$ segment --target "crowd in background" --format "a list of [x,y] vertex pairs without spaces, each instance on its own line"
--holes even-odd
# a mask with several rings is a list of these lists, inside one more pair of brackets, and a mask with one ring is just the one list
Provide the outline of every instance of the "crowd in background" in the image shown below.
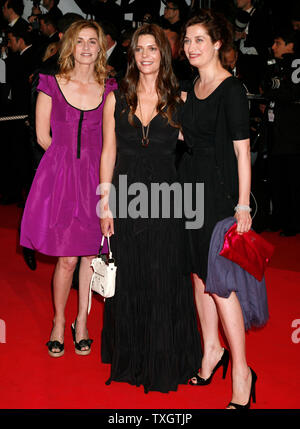
[[[1,148],[0,204],[24,203],[36,167],[43,153],[34,142],[34,101],[39,72],[53,74],[57,73],[60,42],[65,31],[72,22],[86,17],[97,20],[106,34],[107,50],[107,62],[110,76],[119,81],[125,75],[127,63],[126,50],[135,29],[143,22],[155,22],[163,28],[172,47],[173,68],[183,90],[191,87],[196,74],[182,53],[180,40],[182,24],[203,6],[210,6],[227,17],[235,33],[235,42],[222,59],[229,71],[243,82],[248,91],[251,113],[251,138],[253,161],[253,192],[258,203],[258,213],[254,224],[259,231],[268,228],[281,231],[282,235],[294,235],[299,232],[300,159],[299,122],[300,106],[299,63],[295,62],[299,56],[300,8],[298,1],[240,0],[190,1],[180,0],[164,1],[164,11],[161,16],[161,0],[114,1],[110,0],[75,0],[83,14],[67,13],[63,15],[59,7],[59,0],[32,1],[32,14],[28,17],[23,16],[24,7],[23,0],[2,0],[0,54],[6,68],[6,83],[0,84],[0,116],[28,115],[29,119],[1,122]],[[127,21],[128,13],[133,18]]]

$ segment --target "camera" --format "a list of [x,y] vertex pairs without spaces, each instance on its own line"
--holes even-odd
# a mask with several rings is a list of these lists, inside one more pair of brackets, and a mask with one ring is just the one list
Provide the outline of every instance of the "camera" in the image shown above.
[[272,89],[277,89],[279,88],[281,83],[281,79],[278,77],[272,77],[269,82],[269,88]]
[[265,92],[269,92],[267,91],[272,90],[279,89],[282,81],[282,78],[276,75],[275,76],[269,77],[265,77],[262,81],[260,85],[262,89]]
[[280,66],[274,57],[270,57],[267,61],[267,66],[266,70],[265,75],[260,85],[264,92],[267,91],[272,90],[279,89],[282,81],[282,73],[280,67]]
[[6,35],[5,31],[2,31],[0,34],[0,50],[3,47],[7,47],[8,43],[7,33]]

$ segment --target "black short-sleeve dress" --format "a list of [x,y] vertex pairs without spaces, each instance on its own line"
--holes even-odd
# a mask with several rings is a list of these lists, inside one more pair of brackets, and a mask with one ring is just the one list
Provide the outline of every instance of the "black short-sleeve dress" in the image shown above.
[[[186,266],[189,271],[197,274],[201,279],[206,280],[209,248],[212,232],[217,222],[234,214],[234,207],[238,202],[238,178],[237,163],[232,140],[241,140],[249,138],[249,111],[247,98],[245,90],[241,83],[234,77],[227,77],[206,99],[198,99],[193,88],[188,92],[187,99],[182,110],[181,119],[184,137],[188,149],[182,159],[179,169],[182,182],[193,184],[193,208],[200,207],[203,216],[203,224],[199,229],[186,229],[187,261]],[[203,183],[205,188],[196,187],[196,183]]]

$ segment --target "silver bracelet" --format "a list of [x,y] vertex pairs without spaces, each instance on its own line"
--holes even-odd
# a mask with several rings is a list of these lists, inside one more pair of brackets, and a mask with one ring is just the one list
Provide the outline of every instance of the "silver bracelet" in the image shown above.
[[234,211],[237,212],[242,210],[243,211],[251,212],[253,210],[249,207],[251,206],[236,204],[238,205],[234,207]]

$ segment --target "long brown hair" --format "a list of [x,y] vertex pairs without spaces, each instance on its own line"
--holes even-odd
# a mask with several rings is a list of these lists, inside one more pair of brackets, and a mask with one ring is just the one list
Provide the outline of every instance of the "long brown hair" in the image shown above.
[[[128,119],[130,124],[134,126],[133,116],[137,108],[138,99],[137,96],[137,88],[139,80],[139,72],[135,60],[135,51],[138,44],[139,37],[143,35],[153,35],[161,55],[159,71],[156,82],[156,89],[158,96],[158,102],[157,107],[158,113],[165,117],[170,125],[179,129],[179,125],[174,122],[172,118],[177,106],[181,101],[179,93],[179,86],[176,77],[173,72],[172,65],[172,61],[171,48],[168,40],[162,28],[155,24],[144,24],[136,30],[132,37],[128,52],[128,63],[126,75],[122,81],[120,87],[121,91],[125,97],[129,108],[129,112]],[[167,107],[165,112],[163,110],[165,106]]]
[[96,32],[99,44],[100,50],[99,54],[94,66],[94,72],[96,81],[101,85],[103,85],[107,76],[106,59],[106,38],[101,28],[97,22],[86,20],[79,20],[81,21],[74,22],[65,32],[61,42],[61,45],[59,61],[60,69],[58,75],[68,80],[70,77],[70,72],[74,69],[75,63],[74,56],[74,52],[76,44],[80,31],[86,28],[94,29]]

